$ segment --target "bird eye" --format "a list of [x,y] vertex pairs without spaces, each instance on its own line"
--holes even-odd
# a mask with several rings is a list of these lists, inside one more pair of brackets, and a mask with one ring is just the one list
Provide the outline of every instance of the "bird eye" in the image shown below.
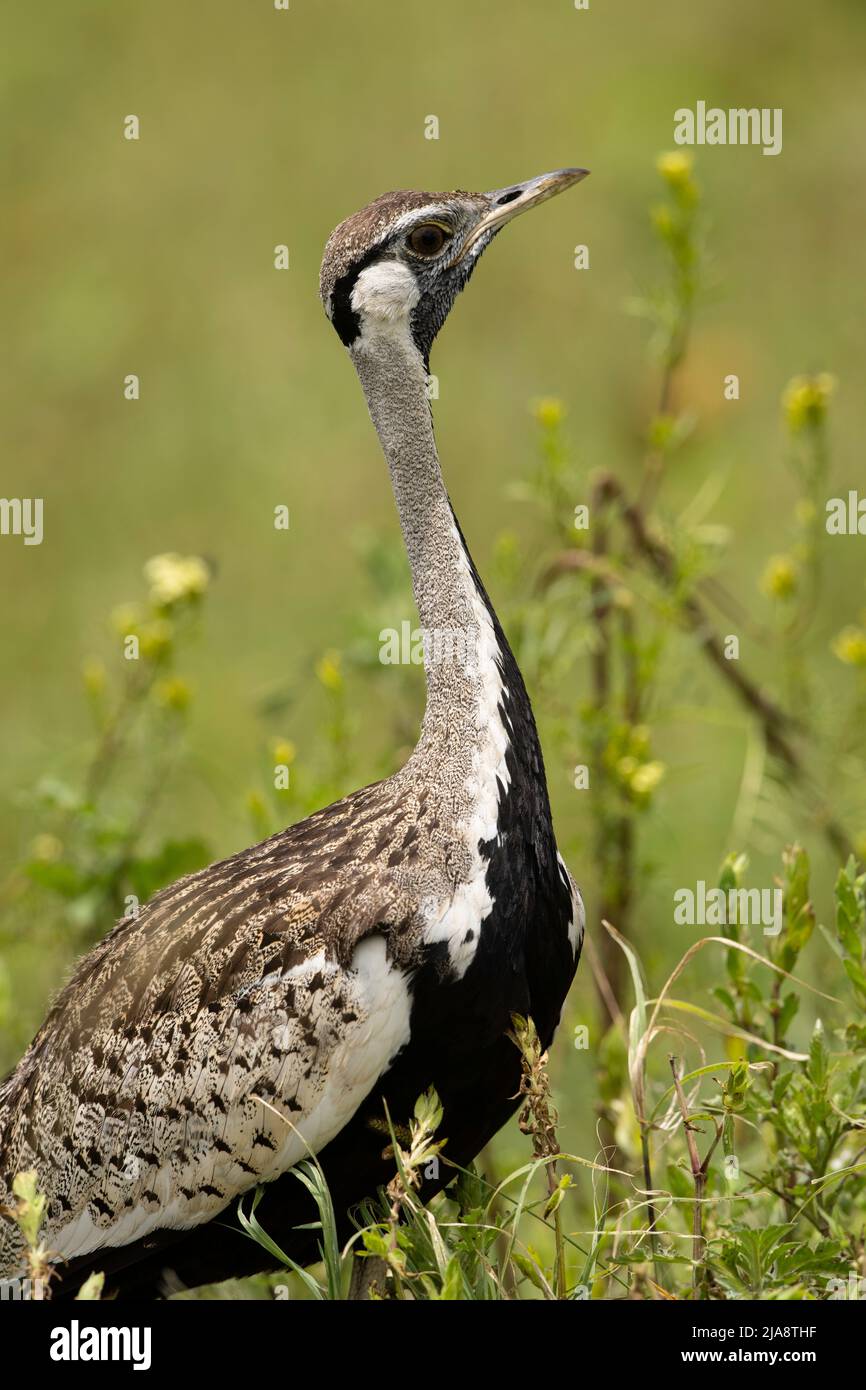
[[407,238],[407,247],[416,254],[428,258],[436,255],[441,251],[450,235],[444,228],[437,224],[430,223],[419,225],[410,232]]

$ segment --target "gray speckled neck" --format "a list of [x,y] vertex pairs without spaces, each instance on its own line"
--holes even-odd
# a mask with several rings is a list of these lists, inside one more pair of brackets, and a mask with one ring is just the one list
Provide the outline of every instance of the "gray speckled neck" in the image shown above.
[[[443,660],[441,647],[433,652],[425,648],[427,703],[419,750],[433,739],[450,743],[472,740],[489,704],[491,683],[499,684],[491,624],[478,592],[442,478],[435,442],[422,358],[409,335],[395,328],[395,332],[360,338],[350,349],[389,468],[412,577],[414,595],[422,630],[427,634],[453,634],[456,645],[452,658]],[[458,651],[461,642],[468,661]]]

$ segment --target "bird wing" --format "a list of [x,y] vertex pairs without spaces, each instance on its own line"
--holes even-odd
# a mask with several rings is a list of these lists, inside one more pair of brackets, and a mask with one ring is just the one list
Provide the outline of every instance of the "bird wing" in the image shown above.
[[[20,1066],[0,1091],[0,1168],[9,1186],[15,1172],[34,1167],[49,1198],[48,1244],[67,1260],[105,1246],[124,1246],[158,1228],[188,1228],[210,1219],[244,1191],[279,1174],[338,1134],[409,1037],[408,955],[399,945],[410,940],[418,906],[402,881],[393,810],[379,783],[242,853],[179,881],[156,896],[136,917],[123,921],[85,958],[57,1001]],[[5,1242],[15,1241],[14,1228],[6,1224]],[[386,869],[379,856],[390,846]]]

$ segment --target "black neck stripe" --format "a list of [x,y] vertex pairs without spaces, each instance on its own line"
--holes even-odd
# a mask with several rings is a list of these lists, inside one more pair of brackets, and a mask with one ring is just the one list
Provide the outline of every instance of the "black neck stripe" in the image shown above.
[[378,246],[371,249],[355,262],[349,270],[335,282],[331,297],[331,322],[345,346],[349,347],[360,334],[360,317],[352,307],[351,300],[355,285],[362,271],[370,265],[380,250]]

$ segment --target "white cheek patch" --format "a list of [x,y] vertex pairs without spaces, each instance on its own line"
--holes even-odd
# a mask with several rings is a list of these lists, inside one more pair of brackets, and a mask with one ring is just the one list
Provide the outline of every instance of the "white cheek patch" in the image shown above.
[[406,325],[412,311],[418,302],[420,294],[415,277],[409,268],[399,261],[383,261],[365,268],[357,278],[351,297],[351,307],[361,318],[363,323],[379,331],[391,325]]

